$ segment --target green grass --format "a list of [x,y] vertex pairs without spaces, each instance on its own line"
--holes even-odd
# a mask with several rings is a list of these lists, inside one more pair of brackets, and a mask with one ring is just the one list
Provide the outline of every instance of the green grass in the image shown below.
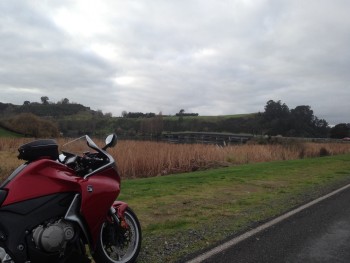
[[0,137],[23,137],[23,135],[13,132],[12,132],[1,127],[0,128]]
[[189,254],[212,245],[221,240],[238,233],[260,222],[265,221],[317,197],[350,181],[350,155],[341,155],[337,156],[290,161],[252,164],[192,173],[144,179],[126,180],[122,182],[122,191],[119,199],[128,202],[137,214],[142,224],[144,239],[139,262],[174,262]]

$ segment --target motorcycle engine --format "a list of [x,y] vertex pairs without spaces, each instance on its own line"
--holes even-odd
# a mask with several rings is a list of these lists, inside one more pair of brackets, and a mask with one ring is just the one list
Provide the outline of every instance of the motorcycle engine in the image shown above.
[[65,249],[67,242],[73,239],[75,233],[73,225],[66,221],[62,219],[45,225],[41,225],[37,227],[33,230],[33,240],[37,248],[39,248],[47,252],[61,252]]

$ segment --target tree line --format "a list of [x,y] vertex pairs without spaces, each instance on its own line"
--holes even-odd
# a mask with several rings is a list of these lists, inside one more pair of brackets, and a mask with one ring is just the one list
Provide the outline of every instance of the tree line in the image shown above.
[[309,105],[302,105],[290,110],[286,104],[278,101],[269,100],[265,106],[265,110],[261,115],[261,126],[265,134],[274,135],[281,135],[291,137],[327,137],[339,139],[342,139],[350,136],[350,124],[342,123],[338,124],[333,127],[330,127],[325,119],[320,119],[313,114],[313,111]]
[[[157,115],[156,113],[148,112],[150,113],[135,112],[131,112],[123,111],[122,113],[122,117],[125,118],[152,118],[157,116]],[[175,116],[180,117],[196,116],[200,116],[199,115],[198,113],[185,113],[185,111],[186,110],[182,109],[178,112],[180,113],[176,113]],[[164,115],[160,112],[158,115],[166,116],[168,116],[169,115]]]
[[80,104],[70,103],[68,99],[63,99],[58,103],[48,103],[48,97],[42,96],[42,103],[35,103],[25,102],[19,106],[8,104],[0,103],[0,125],[7,128],[29,136],[41,137],[49,134],[53,137],[59,134],[72,137],[84,134],[95,135],[103,135],[110,132],[117,132],[118,135],[130,137],[143,136],[159,137],[164,132],[179,132],[183,131],[204,132],[219,132],[246,133],[256,135],[278,135],[292,137],[303,137],[340,138],[349,137],[350,125],[345,123],[339,124],[334,127],[329,127],[327,121],[315,116],[310,106],[303,105],[290,109],[286,104],[279,101],[269,100],[266,104],[263,112],[237,117],[209,117],[193,118],[197,113],[186,114],[182,108],[179,113],[171,117],[153,113],[123,112],[122,117],[114,117],[110,114],[104,114],[100,111],[94,111]]
[[265,107],[265,111],[260,115],[261,121],[261,127],[265,134],[272,135],[279,135],[291,137],[328,137],[328,124],[326,120],[317,118],[314,114],[310,106],[306,105],[302,105],[290,110],[288,106],[280,101],[269,100]]
[[186,116],[198,116],[198,114],[185,114],[183,109],[175,115],[177,119],[163,118],[163,115],[157,115],[147,120],[139,119],[138,122],[133,122],[117,120],[115,124],[118,128],[119,133],[132,136],[138,134],[145,135],[150,134],[159,136],[165,131],[179,132],[182,131],[205,132],[220,132],[247,133],[255,135],[265,135],[274,136],[278,135],[288,137],[325,138],[342,138],[350,136],[350,124],[339,124],[330,128],[328,122],[315,116],[313,111],[309,105],[301,105],[291,109],[284,103],[280,101],[269,100],[266,104],[263,112],[244,116],[239,118],[234,117],[217,119],[207,118],[183,118]]
[[129,112],[123,111],[122,113],[122,117],[125,118],[152,118],[156,116],[156,114],[151,112],[150,113],[134,112]]

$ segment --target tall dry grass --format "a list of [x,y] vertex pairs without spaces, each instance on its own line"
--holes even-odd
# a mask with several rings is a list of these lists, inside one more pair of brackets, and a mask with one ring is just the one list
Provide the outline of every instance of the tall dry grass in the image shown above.
[[0,182],[2,182],[6,177],[10,175],[12,171],[22,163],[21,161],[17,159],[18,152],[17,151],[19,141],[20,143],[24,142],[22,139],[18,140],[19,139],[5,138],[1,138],[0,141]]
[[116,148],[112,149],[111,153],[116,158],[121,175],[128,178],[145,177],[163,175],[180,172],[186,172],[213,167],[272,161],[315,157],[327,155],[332,155],[350,153],[350,144],[334,143],[304,143],[296,142],[285,144],[264,145],[252,144],[237,145],[225,147],[220,147],[215,145],[189,144],[174,144],[154,142],[121,141]]
[[[223,166],[262,162],[266,162],[280,160],[286,160],[350,153],[350,143],[327,143],[295,142],[280,144],[266,145],[252,144],[236,145],[225,147],[221,147],[214,145],[192,144],[171,144],[163,142],[135,141],[119,141],[117,147],[108,150],[116,160],[121,176],[127,178],[147,177],[171,174],[173,173],[186,172]],[[17,150],[19,146],[32,140],[24,137],[24,139],[0,138],[0,177],[6,177],[19,165],[24,161],[16,159],[18,154]],[[58,139],[59,146],[64,144],[68,139]],[[104,141],[97,140],[97,143],[102,146]]]

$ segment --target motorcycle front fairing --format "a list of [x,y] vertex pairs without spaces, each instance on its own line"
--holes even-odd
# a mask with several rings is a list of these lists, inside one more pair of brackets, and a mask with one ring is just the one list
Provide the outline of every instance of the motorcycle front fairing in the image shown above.
[[[74,159],[78,152],[84,152],[84,158],[89,158],[90,155],[99,155],[104,161],[100,166],[83,173],[84,180],[80,183],[81,187],[81,209],[80,213],[88,224],[91,236],[91,245],[93,250],[95,248],[99,235],[102,223],[105,221],[109,211],[120,192],[120,177],[115,164],[115,159],[105,151],[101,149],[86,135],[71,142],[64,145],[62,149],[63,154],[66,155],[66,162],[69,162]],[[80,170],[80,168],[75,167],[76,170]]]
[[[54,218],[63,217],[73,200],[75,194],[81,192],[80,185],[81,178],[75,176],[72,170],[62,164],[49,159],[41,159],[36,161],[25,163],[15,170],[3,184],[0,191],[2,199],[0,210],[0,237],[1,247],[6,247],[8,253],[15,262],[26,262],[28,255],[35,255],[29,251],[34,250],[31,245],[31,238],[32,230],[44,222],[49,221]],[[49,256],[44,259],[54,262]]]
[[55,193],[66,192],[81,192],[80,185],[84,179],[75,175],[73,170],[60,163],[59,162],[47,159],[42,159],[29,163],[12,178],[3,184],[2,188],[8,192],[7,197],[1,206],[4,206],[30,199]]
[[113,203],[116,199],[120,192],[120,184],[119,177],[120,176],[116,177],[116,172],[113,168],[109,168],[99,173],[89,177],[82,183],[82,191],[81,196],[82,200],[81,209],[81,213],[85,219],[89,227],[92,239],[92,244],[93,248],[95,247],[97,242],[101,226],[104,221],[105,221],[109,211]]

